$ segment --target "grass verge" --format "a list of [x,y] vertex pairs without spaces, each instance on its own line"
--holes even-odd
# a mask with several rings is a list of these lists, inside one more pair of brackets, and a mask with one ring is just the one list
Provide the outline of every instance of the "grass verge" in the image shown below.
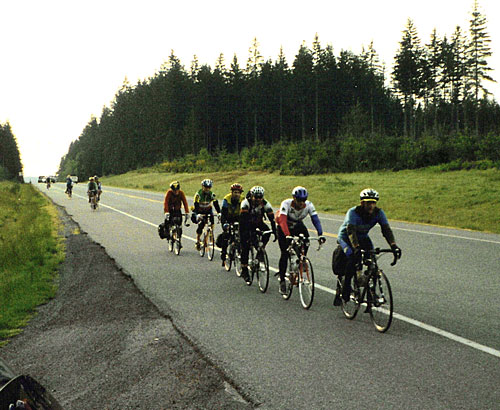
[[55,207],[29,184],[21,184],[9,182],[0,182],[0,346],[6,344],[9,338],[19,333],[33,315],[36,307],[54,297],[57,289],[56,279],[58,266],[64,259],[64,244],[58,234],[58,229],[60,225]]
[[378,205],[384,209],[391,219],[413,222],[439,225],[487,232],[500,233],[500,170],[494,168],[483,170],[478,169],[445,171],[438,166],[416,170],[392,171],[381,171],[361,173],[341,173],[324,175],[294,176],[281,175],[277,173],[253,172],[238,170],[230,172],[164,173],[158,172],[151,168],[142,169],[121,175],[103,178],[103,184],[113,186],[164,192],[172,180],[179,180],[186,195],[191,196],[200,188],[200,181],[204,178],[214,179],[214,191],[220,199],[228,192],[232,182],[240,182],[246,190],[255,185],[262,185],[266,190],[266,197],[276,209],[283,199],[290,197],[292,188],[297,185],[304,185],[310,193],[309,197],[319,211],[343,215],[351,207],[358,203],[359,193],[363,188],[372,187],[380,192],[381,198]]

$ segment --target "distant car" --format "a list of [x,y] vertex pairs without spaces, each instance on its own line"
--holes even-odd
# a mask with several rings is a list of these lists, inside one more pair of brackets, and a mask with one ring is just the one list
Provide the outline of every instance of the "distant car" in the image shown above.
[[45,183],[46,179],[46,177],[44,176],[39,176],[38,179],[38,183]]
[[74,184],[78,183],[78,176],[75,176],[71,175],[70,177],[72,181]]

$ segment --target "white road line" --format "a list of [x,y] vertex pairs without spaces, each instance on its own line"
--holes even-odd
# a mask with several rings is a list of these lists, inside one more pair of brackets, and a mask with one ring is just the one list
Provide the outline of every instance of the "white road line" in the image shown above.
[[[500,358],[500,351],[487,346],[483,345],[433,326],[394,312],[393,317],[428,331],[473,348],[477,350],[481,351]],[[101,207],[107,208],[141,222],[154,227],[157,227],[158,225],[132,215],[107,205],[100,204]],[[315,282],[315,287],[319,289],[332,294],[335,295],[335,290],[319,284]],[[185,238],[196,242],[196,239],[183,234],[184,239]],[[278,269],[270,266],[269,269],[274,272],[278,272]],[[73,195],[79,197],[85,200],[87,199],[85,197],[78,195]]]
[[[446,234],[445,233],[429,232],[418,230],[405,228],[401,228],[391,225],[391,229],[423,234],[441,236],[459,239],[463,239],[468,240],[484,242],[498,244],[500,244],[500,241],[489,240],[485,239],[467,237],[458,235]],[[339,222],[343,222],[343,219],[336,219],[332,218],[322,217],[321,219]],[[447,227],[442,227],[445,228]]]

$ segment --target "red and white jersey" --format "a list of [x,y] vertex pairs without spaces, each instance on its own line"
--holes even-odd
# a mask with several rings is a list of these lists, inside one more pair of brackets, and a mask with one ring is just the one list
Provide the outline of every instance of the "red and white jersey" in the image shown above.
[[309,215],[312,217],[313,215],[317,215],[317,213],[313,204],[313,203],[308,200],[305,200],[304,207],[298,210],[293,207],[292,204],[293,199],[290,198],[283,201],[279,209],[279,216],[283,215],[287,215],[287,225],[291,228],[293,228],[297,222],[301,221]]

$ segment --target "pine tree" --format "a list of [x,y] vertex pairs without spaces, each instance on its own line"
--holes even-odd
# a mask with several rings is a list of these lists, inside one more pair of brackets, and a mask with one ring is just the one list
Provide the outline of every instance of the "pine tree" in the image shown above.
[[470,41],[468,49],[468,65],[471,69],[469,83],[473,91],[473,95],[475,111],[475,127],[476,135],[478,135],[479,125],[479,118],[478,116],[480,91],[485,95],[488,95],[488,91],[483,84],[483,80],[496,81],[488,74],[492,69],[488,65],[486,59],[492,55],[491,49],[489,45],[491,41],[490,37],[486,30],[486,17],[481,14],[477,0],[475,0],[472,13],[472,18],[470,21]]

